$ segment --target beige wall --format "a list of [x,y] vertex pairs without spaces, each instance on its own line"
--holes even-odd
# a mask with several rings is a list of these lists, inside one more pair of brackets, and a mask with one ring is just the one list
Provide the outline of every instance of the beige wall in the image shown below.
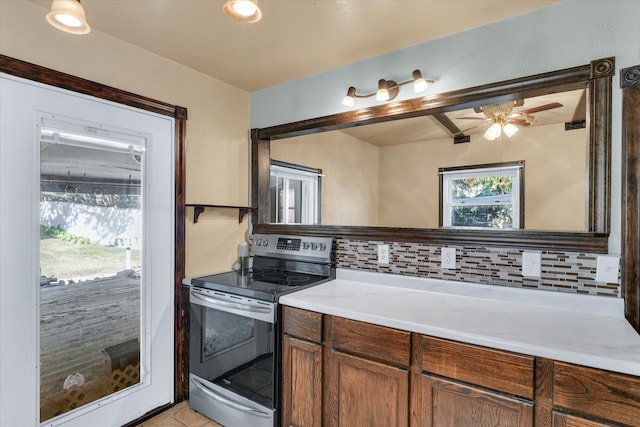
[[563,124],[525,128],[509,139],[503,136],[501,140],[490,141],[483,139],[481,135],[475,135],[469,144],[454,144],[451,138],[424,142],[380,147],[380,201],[380,220],[383,225],[393,226],[438,227],[438,212],[439,192],[438,168],[446,167],[505,162],[525,160],[525,229],[584,231],[585,213],[585,179],[587,136],[586,129],[565,131]]
[[272,143],[271,158],[324,170],[323,184],[322,223],[329,225],[376,225],[400,227],[437,228],[439,203],[438,168],[525,160],[525,228],[533,230],[584,231],[586,206],[586,185],[587,129],[564,131],[564,124],[525,128],[511,138],[489,141],[478,135],[472,136],[472,143],[454,144],[451,138],[379,147],[337,131],[280,140]]
[[378,225],[378,148],[368,143],[336,131],[274,141],[271,145],[271,158],[323,170],[321,202],[322,224],[329,225],[354,225],[373,226]]
[[[0,0],[0,53],[22,60],[169,103],[188,108],[186,152],[186,202],[231,205],[248,205],[248,163],[249,93],[114,38],[95,29],[85,36],[74,36],[57,31],[45,21],[46,9],[25,1]],[[228,270],[235,259],[237,243],[247,237],[247,219],[239,226],[236,211],[208,210],[201,216],[198,224],[191,223],[193,213],[190,208],[187,212],[186,237],[186,276],[193,276],[221,270]]]

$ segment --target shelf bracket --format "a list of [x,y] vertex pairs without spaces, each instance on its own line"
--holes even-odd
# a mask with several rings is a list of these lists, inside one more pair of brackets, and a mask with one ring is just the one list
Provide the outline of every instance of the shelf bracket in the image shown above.
[[218,205],[189,204],[185,204],[186,207],[194,207],[194,211],[193,222],[194,224],[198,223],[199,217],[205,210],[207,207],[212,208],[234,209],[238,209],[238,222],[239,224],[243,222],[245,216],[250,213],[257,209],[254,207],[240,206]]
[[194,207],[194,215],[193,220],[194,224],[198,222],[200,214],[204,212],[205,211],[205,207],[203,206],[197,205],[195,206]]

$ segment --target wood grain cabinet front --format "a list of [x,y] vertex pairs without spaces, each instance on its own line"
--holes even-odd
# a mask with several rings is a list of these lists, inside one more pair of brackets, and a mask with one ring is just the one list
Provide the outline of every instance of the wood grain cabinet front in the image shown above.
[[289,427],[320,427],[322,423],[322,356],[323,352],[320,344],[303,341],[295,338],[284,336],[283,342],[282,373],[283,377],[282,396],[282,426]]
[[404,369],[333,350],[329,356],[329,377],[326,390],[325,413],[326,426],[335,427],[340,426],[387,427],[408,427],[409,372]]
[[409,374],[411,334],[408,332],[334,316],[327,316],[325,343],[327,347],[328,379],[325,390],[325,421],[327,426],[361,426],[402,427],[408,426]]
[[604,423],[586,419],[581,417],[557,412],[553,412],[553,426],[556,427],[614,427],[614,424]]
[[413,384],[418,386],[412,392],[412,398],[411,425],[416,427],[420,426],[425,427],[486,426],[499,427],[532,427],[534,423],[533,402],[527,401],[477,387],[446,379],[423,374],[416,375]]
[[518,354],[426,336],[413,334],[411,405],[411,425],[417,427],[489,426],[504,427],[530,427],[534,425],[534,375],[535,357]]
[[478,427],[490,426],[503,427],[640,427],[640,377],[622,374],[418,334],[387,327],[289,307],[283,307],[283,354],[282,427],[342,426]]
[[[555,361],[554,366],[553,399],[554,407],[561,409],[565,412],[571,412],[585,418],[592,418],[610,424],[636,427],[640,425],[640,378],[632,376]],[[571,426],[577,425],[567,420],[566,425]],[[562,423],[557,426],[562,427]]]
[[322,325],[323,314],[290,307],[283,307],[283,326],[284,336],[282,342],[282,397],[281,426],[286,427],[320,427],[322,423],[323,368]]

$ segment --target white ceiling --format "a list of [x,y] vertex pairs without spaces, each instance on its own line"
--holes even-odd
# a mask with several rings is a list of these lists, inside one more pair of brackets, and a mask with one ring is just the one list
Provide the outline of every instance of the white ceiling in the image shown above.
[[[231,21],[222,12],[223,0],[82,0],[90,27],[250,92],[318,73],[496,21],[556,3],[560,0],[259,0],[264,19],[255,24],[244,24]],[[30,0],[46,9],[50,8],[51,0]]]

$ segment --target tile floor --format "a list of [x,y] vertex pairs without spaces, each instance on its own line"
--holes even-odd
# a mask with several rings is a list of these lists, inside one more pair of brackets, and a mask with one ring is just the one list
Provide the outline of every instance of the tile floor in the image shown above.
[[194,411],[189,407],[188,402],[184,401],[176,405],[156,416],[148,420],[136,425],[136,427],[223,427],[215,422]]

